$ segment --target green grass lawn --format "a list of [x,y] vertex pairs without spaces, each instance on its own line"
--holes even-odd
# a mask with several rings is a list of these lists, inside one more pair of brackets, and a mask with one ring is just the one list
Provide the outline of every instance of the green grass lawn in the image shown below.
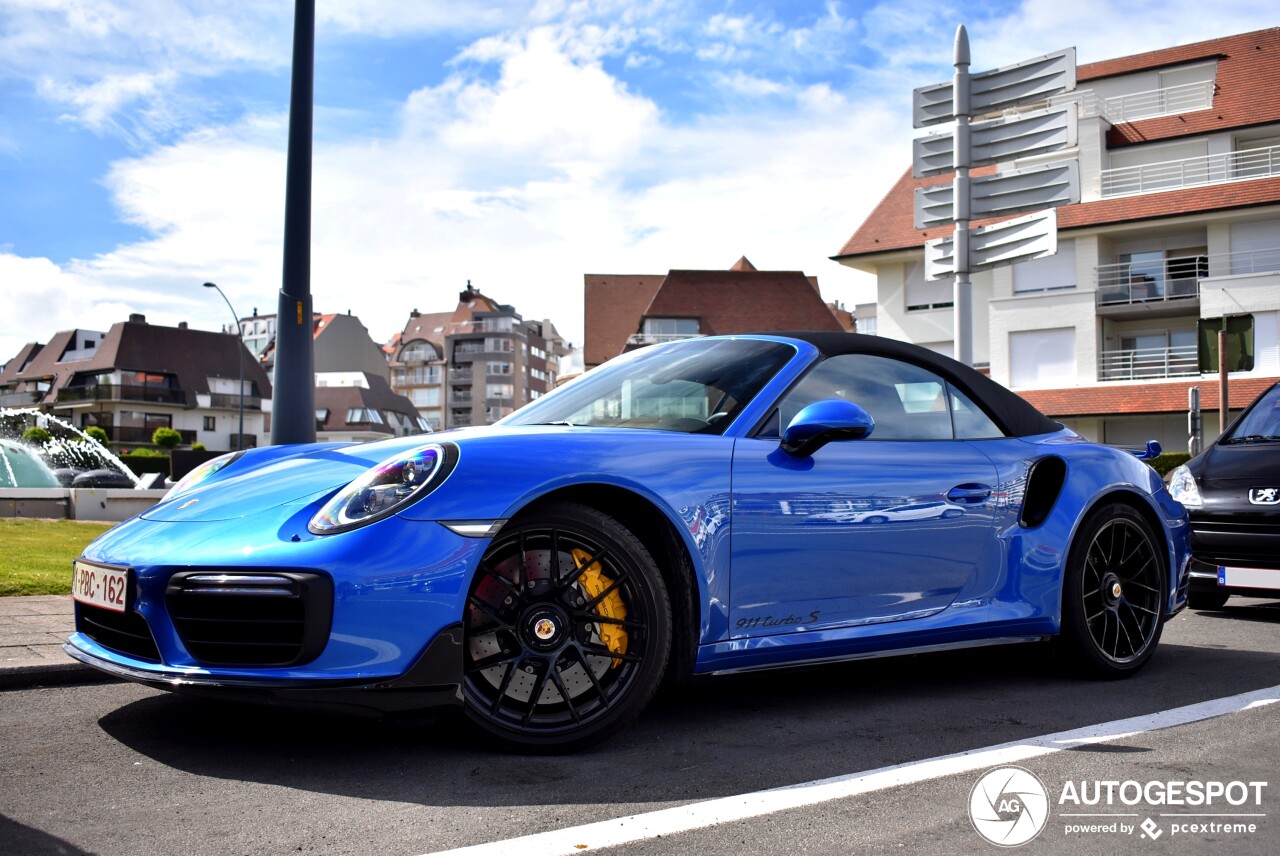
[[89,542],[113,525],[106,523],[18,518],[2,518],[0,522],[0,596],[59,594],[70,594],[72,562]]

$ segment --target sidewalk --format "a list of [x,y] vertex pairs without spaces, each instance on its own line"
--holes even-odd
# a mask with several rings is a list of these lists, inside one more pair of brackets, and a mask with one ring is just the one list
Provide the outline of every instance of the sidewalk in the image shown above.
[[88,681],[104,676],[74,660],[62,651],[61,646],[75,629],[71,596],[0,597],[0,689],[46,684]]

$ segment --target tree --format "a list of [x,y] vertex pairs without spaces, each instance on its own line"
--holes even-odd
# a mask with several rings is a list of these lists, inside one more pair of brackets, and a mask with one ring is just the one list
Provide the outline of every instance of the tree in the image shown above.
[[167,450],[172,450],[181,443],[182,439],[180,432],[170,427],[160,427],[154,430],[152,438],[152,443],[159,448]]
[[108,445],[109,439],[106,431],[101,426],[90,426],[85,430],[85,434],[91,439],[104,446]]
[[32,426],[24,431],[22,435],[23,442],[34,445],[43,445],[49,443],[52,439],[51,433],[46,429],[36,426]]

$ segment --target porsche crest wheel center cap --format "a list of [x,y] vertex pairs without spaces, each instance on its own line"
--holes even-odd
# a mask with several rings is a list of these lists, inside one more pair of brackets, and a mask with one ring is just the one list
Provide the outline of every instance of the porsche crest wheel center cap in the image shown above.
[[1112,596],[1117,599],[1119,599],[1122,593],[1122,588],[1119,582],[1113,582],[1111,590]]
[[532,649],[545,652],[557,648],[564,640],[570,624],[567,614],[554,605],[540,604],[526,611],[520,623],[525,643]]

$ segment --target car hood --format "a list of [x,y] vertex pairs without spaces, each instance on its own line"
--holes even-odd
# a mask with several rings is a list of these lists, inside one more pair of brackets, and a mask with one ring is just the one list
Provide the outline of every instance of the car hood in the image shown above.
[[1220,487],[1239,486],[1244,484],[1262,486],[1280,486],[1280,443],[1267,442],[1261,443],[1230,445],[1214,445],[1195,461],[1191,469],[1202,489],[1212,490],[1215,485]]
[[347,484],[369,468],[404,449],[435,441],[432,434],[364,444],[317,444],[252,450],[213,480],[172,498],[168,498],[140,515],[145,519],[172,522],[202,522],[237,519],[282,505],[301,505],[321,499]]

